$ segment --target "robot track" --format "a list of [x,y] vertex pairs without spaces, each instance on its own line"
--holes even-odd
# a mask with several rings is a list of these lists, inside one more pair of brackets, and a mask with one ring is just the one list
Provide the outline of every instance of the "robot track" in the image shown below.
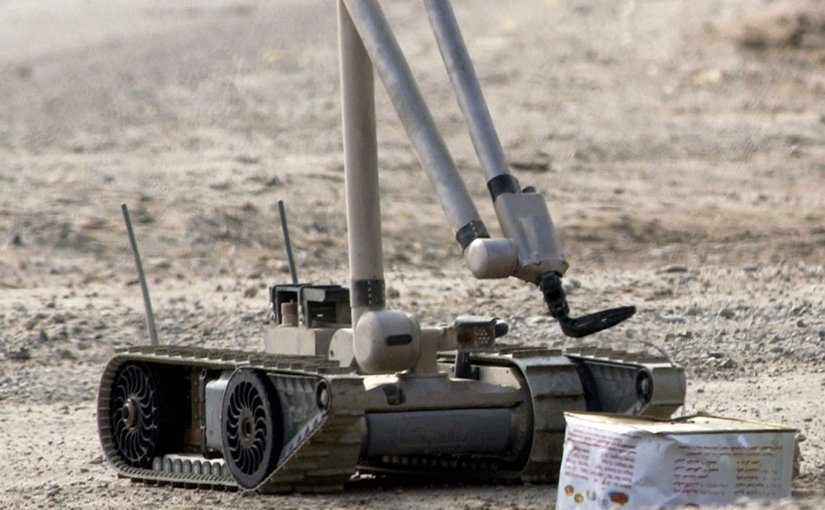
[[[519,400],[507,410],[510,424],[508,454],[433,451],[372,453],[379,434],[371,429],[374,418],[413,416],[423,419],[452,412],[444,409],[404,408],[396,416],[391,409],[376,409],[365,388],[365,377],[318,356],[290,356],[188,347],[139,347],[120,351],[108,362],[101,380],[98,402],[98,425],[103,451],[120,476],[144,482],[221,489],[246,488],[264,493],[340,491],[356,473],[420,475],[461,480],[554,482],[564,446],[564,411],[595,410],[667,417],[684,401],[684,376],[681,369],[660,358],[609,351],[567,352],[543,349],[523,349],[497,353],[479,353],[471,357],[480,381],[495,384],[502,371],[513,375]],[[468,407],[459,411],[468,416],[487,411]],[[445,354],[440,367],[449,372],[450,360]]]

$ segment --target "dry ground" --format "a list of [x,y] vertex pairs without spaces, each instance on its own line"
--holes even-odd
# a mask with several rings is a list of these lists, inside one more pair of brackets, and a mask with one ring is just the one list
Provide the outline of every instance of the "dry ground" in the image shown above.
[[[140,297],[119,212],[120,202],[131,205],[153,291],[162,341],[258,350],[268,285],[287,280],[276,212],[277,199],[286,200],[303,281],[344,282],[347,278],[334,2],[317,0],[244,1],[0,0],[0,474],[0,507],[338,507],[456,508],[549,507],[555,487],[386,487],[358,484],[341,495],[270,498],[145,486],[119,479],[102,460],[93,416],[97,379],[112,347],[145,343]],[[637,304],[640,312],[630,322],[582,342],[587,345],[665,349],[690,376],[687,412],[702,411],[786,423],[801,430],[802,470],[791,506],[818,508],[825,482],[825,403],[825,223],[825,7],[821,1],[702,0],[540,1],[455,0],[455,7],[515,173],[524,185],[533,184],[546,196],[572,266],[566,278],[573,313],[621,303]],[[573,346],[546,316],[539,292],[517,282],[471,281],[383,90],[378,107],[387,278],[394,307],[418,313],[424,323],[446,322],[459,313],[493,314],[511,321],[510,343]],[[494,223],[484,184],[419,2],[385,1],[385,6],[448,143],[488,226]]]

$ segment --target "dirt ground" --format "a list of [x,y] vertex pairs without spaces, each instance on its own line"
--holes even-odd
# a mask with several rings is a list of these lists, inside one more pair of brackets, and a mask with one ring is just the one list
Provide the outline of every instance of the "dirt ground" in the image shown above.
[[[271,497],[146,486],[119,479],[104,461],[97,437],[94,404],[100,372],[113,347],[146,343],[141,300],[119,206],[129,203],[150,279],[161,342],[259,350],[268,285],[288,280],[275,203],[286,200],[302,281],[346,283],[346,247],[335,9],[332,0],[188,0],[171,3],[157,0],[0,0],[0,482],[0,508],[134,508],[236,507],[259,508],[546,508],[556,500],[553,486],[459,487],[356,484],[340,495]],[[446,323],[460,313],[499,315],[512,325],[506,344],[662,349],[686,368],[690,380],[684,414],[698,411],[784,423],[800,429],[802,460],[793,500],[768,506],[818,508],[825,493],[825,139],[825,4],[820,0],[623,0],[618,2],[542,0],[455,0],[454,5],[512,167],[523,185],[533,184],[546,197],[572,267],[565,277],[573,314],[619,304],[637,304],[639,313],[624,325],[583,340],[565,340],[547,314],[537,289],[515,281],[472,281],[389,101],[379,85],[378,108],[384,244],[392,307],[418,314],[424,324]],[[487,226],[495,225],[485,186],[420,2],[384,1],[385,8]]]

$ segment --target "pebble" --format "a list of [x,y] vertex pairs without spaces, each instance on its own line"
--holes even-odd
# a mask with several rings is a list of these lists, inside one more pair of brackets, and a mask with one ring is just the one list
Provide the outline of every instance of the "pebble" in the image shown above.
[[71,350],[67,349],[61,349],[57,351],[58,358],[62,360],[75,360],[78,358],[77,357]]
[[250,165],[257,164],[259,161],[259,157],[248,154],[240,154],[235,157],[235,161],[243,164]]
[[724,308],[719,312],[719,316],[727,319],[731,319],[735,317],[736,315],[735,311],[733,309],[729,308]]
[[18,361],[25,361],[30,360],[32,356],[28,348],[24,347],[20,347],[18,350],[5,352],[5,355],[7,359]]
[[659,316],[660,320],[666,323],[683,323],[685,322],[685,318],[680,316],[673,315],[669,316],[663,315],[664,316]]
[[529,316],[525,321],[526,325],[535,326],[544,324],[548,324],[550,321],[550,317],[540,316]]
[[657,272],[661,273],[685,273],[689,270],[686,266],[678,265],[669,265],[671,266],[666,266],[662,268]]

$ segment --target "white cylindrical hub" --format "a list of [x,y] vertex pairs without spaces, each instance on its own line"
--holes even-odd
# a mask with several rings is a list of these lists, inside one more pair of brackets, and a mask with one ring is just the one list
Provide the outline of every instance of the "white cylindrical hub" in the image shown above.
[[468,247],[465,253],[465,257],[474,276],[479,279],[506,278],[513,274],[518,265],[518,255],[515,245],[511,240],[502,238],[494,239],[475,239]]
[[391,373],[412,369],[418,360],[420,349],[420,327],[416,319],[401,312],[388,310],[370,311],[362,314],[354,329],[354,337],[353,341],[355,358],[362,371],[368,374]]

